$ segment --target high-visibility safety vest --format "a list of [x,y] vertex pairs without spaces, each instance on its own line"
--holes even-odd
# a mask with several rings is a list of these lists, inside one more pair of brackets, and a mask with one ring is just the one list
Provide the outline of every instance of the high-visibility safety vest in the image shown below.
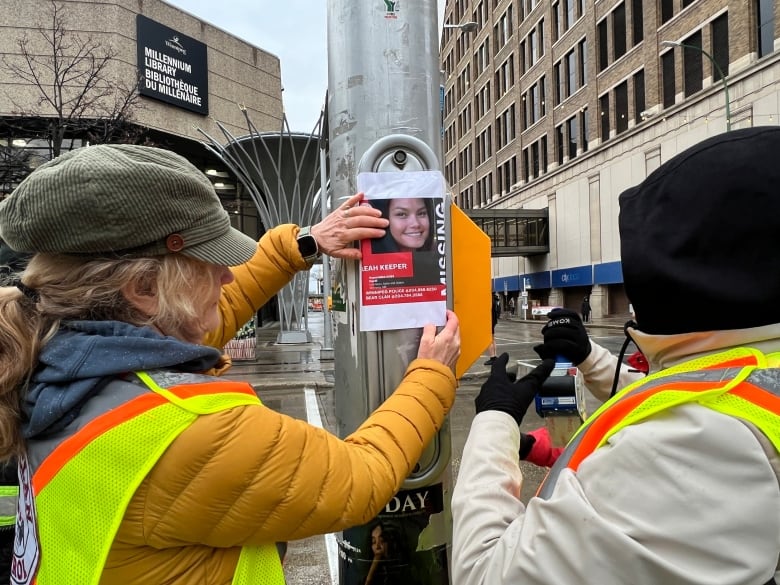
[[611,436],[623,429],[665,411],[687,403],[695,403],[733,417],[760,430],[774,447],[774,453],[767,452],[768,457],[777,457],[780,452],[780,353],[766,355],[752,348],[738,348],[692,360],[649,376],[628,386],[603,405],[580,427],[550,471],[537,492],[538,497],[548,499],[562,470],[567,468],[576,471],[583,460],[594,451],[605,444]]
[[[152,373],[139,372],[135,374],[142,383],[115,381],[100,396],[100,400],[91,400],[82,411],[77,431],[52,446],[37,441],[28,447],[28,458],[33,468],[32,479],[42,560],[35,579],[38,585],[69,583],[98,585],[106,559],[129,502],[138,487],[171,443],[201,415],[206,415],[245,405],[258,405],[260,401],[250,384],[221,380],[202,375],[161,371]],[[232,585],[284,584],[283,571],[275,543],[259,547],[242,547]],[[80,501],[74,502],[76,492]]]

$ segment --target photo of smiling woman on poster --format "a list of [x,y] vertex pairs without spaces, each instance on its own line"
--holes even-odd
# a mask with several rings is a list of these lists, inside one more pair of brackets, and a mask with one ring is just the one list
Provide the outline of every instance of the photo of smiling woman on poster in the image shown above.
[[390,224],[384,237],[371,240],[372,253],[410,252],[429,251],[433,249],[433,221],[434,214],[432,198],[395,198],[393,199],[377,199],[370,202],[371,206],[380,210],[383,216],[389,220]]

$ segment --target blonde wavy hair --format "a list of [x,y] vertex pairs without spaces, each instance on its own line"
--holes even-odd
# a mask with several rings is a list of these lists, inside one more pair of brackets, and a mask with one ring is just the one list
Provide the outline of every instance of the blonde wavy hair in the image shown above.
[[[217,275],[206,263],[180,255],[171,255],[133,259],[99,259],[47,254],[36,254],[20,277],[23,284],[37,294],[38,299],[31,299],[14,285],[0,287],[0,460],[5,460],[21,452],[20,419],[21,400],[37,363],[40,351],[56,332],[63,320],[116,320],[138,326],[150,326],[167,335],[190,341],[197,338],[199,330],[197,305],[213,288]],[[141,290],[156,291],[157,310],[154,315],[143,314],[127,301],[121,291],[130,284]]]

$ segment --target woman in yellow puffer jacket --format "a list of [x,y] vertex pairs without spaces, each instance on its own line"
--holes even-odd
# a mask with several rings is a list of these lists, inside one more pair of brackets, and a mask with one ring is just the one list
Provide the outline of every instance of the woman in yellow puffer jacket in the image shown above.
[[[0,388],[14,389],[0,396],[0,456],[20,455],[23,492],[35,495],[22,501],[25,547],[14,560],[15,574],[38,583],[150,583],[227,585],[231,583],[279,582],[281,571],[273,543],[338,530],[370,520],[401,485],[453,403],[456,383],[451,369],[460,352],[457,318],[449,313],[447,326],[437,335],[433,326],[424,329],[417,360],[413,360],[396,392],[346,440],[261,406],[249,385],[201,375],[221,364],[219,352],[202,344],[220,345],[254,310],[306,265],[297,245],[298,227],[285,225],[271,231],[257,244],[233,229],[208,181],[184,159],[164,150],[116,144],[80,149],[39,167],[0,207],[0,231],[11,247],[37,252],[15,287],[0,290]],[[386,222],[352,201],[311,230],[322,252],[344,257],[360,253],[347,245],[354,239],[382,235]]]

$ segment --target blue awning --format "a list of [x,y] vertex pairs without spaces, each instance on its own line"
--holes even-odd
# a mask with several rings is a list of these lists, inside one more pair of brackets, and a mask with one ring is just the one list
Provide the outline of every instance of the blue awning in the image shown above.
[[551,288],[551,275],[550,271],[540,271],[542,272],[531,273],[524,276],[527,281],[526,287],[534,289],[547,289]]
[[513,275],[511,276],[497,277],[493,279],[493,292],[503,293],[504,291],[511,292],[521,290],[521,280],[520,275]]
[[554,270],[552,272],[552,287],[557,288],[583,286],[589,286],[593,284],[593,268],[591,265],[576,267]]
[[619,260],[614,262],[603,263],[594,266],[594,284],[614,284],[623,282],[622,268],[622,264]]

